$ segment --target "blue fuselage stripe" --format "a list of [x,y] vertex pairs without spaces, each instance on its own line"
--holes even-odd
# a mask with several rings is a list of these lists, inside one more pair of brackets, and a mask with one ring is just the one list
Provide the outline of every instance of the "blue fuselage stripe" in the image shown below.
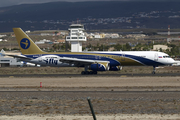
[[[117,66],[121,65],[120,61],[119,61],[114,58],[103,57],[103,54],[107,56],[108,55],[121,57],[122,55],[126,58],[128,58],[137,62],[142,63],[140,64],[150,66],[157,65],[155,66],[161,65],[165,65],[161,63],[156,61],[141,57],[133,55],[122,54],[102,53],[94,53],[92,54],[96,54],[98,55],[92,55],[76,54],[49,54],[33,55],[24,55],[27,57],[35,59],[41,56],[51,55],[55,55],[61,57],[77,58],[81,59],[94,60],[109,61],[111,66]],[[102,56],[99,56],[98,54],[102,54]]]

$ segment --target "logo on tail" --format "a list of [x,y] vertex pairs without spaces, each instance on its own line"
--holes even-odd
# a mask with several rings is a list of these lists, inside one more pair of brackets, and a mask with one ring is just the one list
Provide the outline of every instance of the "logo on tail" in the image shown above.
[[25,38],[23,38],[20,42],[20,44],[21,48],[26,49],[28,49],[30,47],[30,43],[29,39]]

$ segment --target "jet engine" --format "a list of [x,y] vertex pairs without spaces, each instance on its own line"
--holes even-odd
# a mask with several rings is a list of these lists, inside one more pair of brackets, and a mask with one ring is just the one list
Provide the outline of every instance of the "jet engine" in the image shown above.
[[109,68],[109,63],[93,63],[95,64],[91,64],[89,69],[93,71],[108,71],[110,67]]

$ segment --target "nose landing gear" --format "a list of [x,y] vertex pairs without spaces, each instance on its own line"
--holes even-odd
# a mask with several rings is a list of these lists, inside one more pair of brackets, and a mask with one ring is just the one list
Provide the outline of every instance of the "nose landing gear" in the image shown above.
[[156,74],[156,66],[153,66],[153,69],[152,74]]

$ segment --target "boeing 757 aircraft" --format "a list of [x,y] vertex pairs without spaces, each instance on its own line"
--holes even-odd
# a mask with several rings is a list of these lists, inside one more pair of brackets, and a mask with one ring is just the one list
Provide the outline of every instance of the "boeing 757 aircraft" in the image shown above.
[[116,71],[121,70],[122,66],[153,66],[153,74],[155,74],[155,69],[157,66],[170,65],[174,63],[174,60],[171,58],[166,54],[162,52],[150,51],[117,51],[113,52],[107,51],[85,52],[45,52],[40,49],[30,38],[27,34],[23,32],[21,28],[13,28],[14,32],[22,54],[22,55],[15,56],[17,55],[9,55],[13,57],[19,58],[23,61],[41,65],[46,66],[54,66],[58,67],[63,66],[84,67],[86,69],[80,73],[83,74],[97,74],[97,71]]

